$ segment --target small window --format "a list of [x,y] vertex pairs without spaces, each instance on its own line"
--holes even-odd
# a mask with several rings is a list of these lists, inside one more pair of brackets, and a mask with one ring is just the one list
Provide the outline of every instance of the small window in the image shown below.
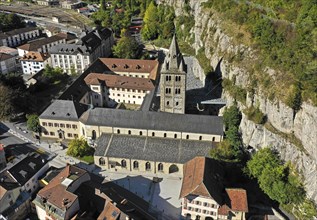
[[58,123],[54,123],[54,127],[59,127],[59,124]]
[[61,122],[60,126],[61,128],[65,128],[65,124],[62,124]]
[[189,135],[186,135],[186,139],[189,139]]
[[169,101],[168,102],[167,100],[166,105],[169,106]]
[[202,140],[202,136],[199,136],[199,140]]
[[145,167],[146,170],[151,170],[151,166],[150,162],[146,162]]
[[142,131],[139,132],[140,136],[142,136]]
[[53,125],[53,123],[48,123],[49,127],[52,127]]
[[163,171],[163,165],[164,164],[160,163],[158,165],[158,171]]
[[164,137],[168,136],[166,135],[168,134],[164,133]]
[[133,164],[133,169],[138,169],[139,168],[139,164],[138,161],[134,161]]
[[120,129],[117,129],[117,134],[120,134]]
[[152,136],[155,136],[155,132],[152,132]]
[[66,124],[66,128],[71,128],[71,125],[70,124]]
[[78,138],[78,134],[74,134],[74,138]]
[[128,130],[128,134],[131,135],[131,130]]
[[127,164],[126,165],[126,160],[122,160],[121,162],[121,166],[124,168],[126,168]]
[[77,129],[77,125],[72,125],[73,130],[74,129]]
[[101,157],[99,160],[99,165],[105,165],[105,161],[104,158]]
[[47,123],[46,122],[42,122],[42,126],[47,126]]
[[52,136],[55,136],[55,133],[54,132],[50,132],[51,137]]
[[73,136],[72,133],[67,133],[68,138],[69,137],[72,137]]
[[213,137],[212,139],[213,143],[215,141],[215,137]]
[[174,138],[177,138],[177,134],[174,134]]

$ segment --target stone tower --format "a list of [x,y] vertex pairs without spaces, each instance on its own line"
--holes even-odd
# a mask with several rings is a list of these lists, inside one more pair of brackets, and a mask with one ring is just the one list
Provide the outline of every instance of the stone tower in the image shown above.
[[169,50],[168,54],[162,66],[161,74],[160,79],[160,111],[174,113],[178,113],[185,114],[185,103],[186,81],[186,77],[185,66],[182,54],[180,52],[176,38],[174,34]]

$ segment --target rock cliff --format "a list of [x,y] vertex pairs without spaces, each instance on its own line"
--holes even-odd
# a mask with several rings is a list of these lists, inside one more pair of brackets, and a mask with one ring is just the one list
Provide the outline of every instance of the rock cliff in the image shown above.
[[[282,159],[286,161],[291,161],[305,180],[305,185],[308,197],[312,199],[317,203],[317,107],[313,106],[308,103],[303,103],[300,110],[296,112],[279,100],[270,99],[263,88],[250,88],[253,71],[252,62],[258,62],[256,52],[251,48],[245,45],[237,43],[231,35],[224,30],[222,19],[212,12],[203,8],[202,3],[207,0],[158,0],[157,4],[167,4],[173,6],[175,10],[176,16],[182,16],[187,13],[185,10],[185,4],[189,4],[191,9],[189,13],[195,18],[195,26],[191,29],[190,34],[195,40],[191,42],[191,46],[198,52],[200,48],[204,48],[204,53],[210,62],[211,66],[215,68],[219,66],[218,70],[222,77],[230,80],[237,86],[246,91],[246,99],[243,103],[238,99],[238,105],[241,111],[248,107],[253,106],[259,109],[267,117],[267,122],[264,126],[256,124],[252,121],[244,114],[240,125],[244,144],[258,149],[265,146],[269,146],[279,151]],[[228,105],[232,105],[234,101],[233,96],[230,92],[224,91],[222,95],[227,101]],[[263,73],[274,79],[276,72],[268,66]]]

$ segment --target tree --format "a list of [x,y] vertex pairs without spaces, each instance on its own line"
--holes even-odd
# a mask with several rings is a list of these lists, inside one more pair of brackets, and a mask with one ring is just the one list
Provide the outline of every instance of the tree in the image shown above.
[[15,97],[15,95],[11,89],[7,86],[6,86],[1,83],[0,84],[0,119],[3,120],[9,119],[11,115],[15,113],[16,111],[13,101]]
[[153,2],[151,2],[147,9],[146,9],[144,17],[144,24],[141,32],[142,36],[145,40],[152,40],[157,38],[158,36],[159,30],[158,15],[157,8]]
[[114,55],[119,58],[128,59],[132,59],[137,58],[138,52],[138,44],[136,40],[132,37],[128,36],[123,36],[118,42],[116,46],[114,46]]
[[234,126],[238,127],[241,121],[242,116],[237,106],[235,105],[234,105],[230,107],[225,109],[223,116],[224,123],[227,129],[228,128]]
[[270,198],[277,201],[282,204],[286,204],[293,203],[298,204],[303,202],[305,197],[305,192],[300,181],[299,181],[298,177],[292,174],[290,164],[283,164],[278,155],[278,154],[269,148],[263,148],[257,152],[247,164],[246,169],[246,173],[253,177],[257,179],[260,187]]
[[88,155],[92,150],[92,149],[88,144],[86,140],[82,137],[81,138],[72,140],[70,141],[68,146],[67,155],[69,155],[75,157],[82,157]]
[[218,160],[224,160],[229,161],[234,160],[238,158],[237,152],[234,148],[230,143],[228,140],[225,140],[220,143],[219,144],[216,148],[211,149],[210,154],[211,157]]
[[62,76],[63,71],[62,69],[58,67],[59,68],[54,68],[48,65],[46,65],[46,67],[44,69],[43,76],[48,78],[48,79],[53,81],[57,79]]
[[40,130],[40,126],[39,119],[38,115],[34,114],[30,114],[32,115],[28,115],[26,116],[27,120],[27,128],[32,131],[35,132],[39,132]]

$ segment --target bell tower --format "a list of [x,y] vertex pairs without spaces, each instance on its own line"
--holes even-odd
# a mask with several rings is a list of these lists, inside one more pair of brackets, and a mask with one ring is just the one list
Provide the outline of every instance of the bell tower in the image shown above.
[[182,54],[180,52],[178,44],[175,35],[174,35],[170,46],[168,54],[165,59],[162,68],[160,76],[160,111],[173,113],[177,113],[184,114],[185,112],[185,103],[186,81],[186,77],[185,66]]

